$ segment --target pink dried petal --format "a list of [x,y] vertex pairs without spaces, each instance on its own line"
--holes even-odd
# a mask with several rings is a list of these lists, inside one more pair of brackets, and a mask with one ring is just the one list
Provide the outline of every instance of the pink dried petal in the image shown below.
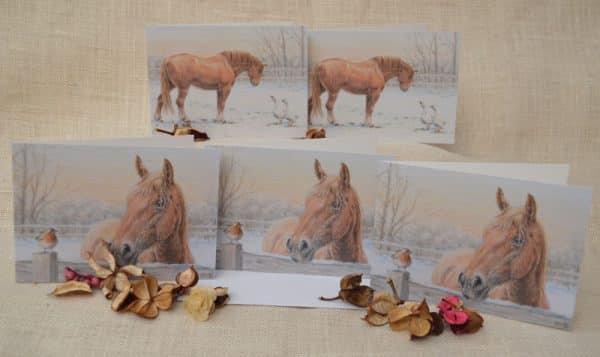
[[461,325],[465,324],[468,320],[469,318],[468,314],[464,311],[459,310],[455,311],[454,310],[450,310],[441,312],[439,313],[442,317],[448,324],[453,325]]

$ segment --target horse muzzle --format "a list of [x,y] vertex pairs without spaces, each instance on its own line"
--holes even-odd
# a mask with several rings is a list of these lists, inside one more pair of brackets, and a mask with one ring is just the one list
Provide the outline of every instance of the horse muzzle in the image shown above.
[[477,274],[473,277],[467,277],[465,273],[461,272],[458,277],[458,281],[461,287],[461,291],[463,296],[467,299],[472,300],[483,300],[487,298],[490,289],[485,279],[481,275]]
[[122,266],[132,264],[136,264],[138,255],[132,245],[126,242],[127,243],[117,244],[111,243],[109,247],[111,252],[115,258],[117,265]]
[[299,263],[308,263],[312,261],[314,256],[315,250],[311,243],[307,240],[303,239],[296,243],[292,238],[288,238],[286,242],[286,247],[292,261]]

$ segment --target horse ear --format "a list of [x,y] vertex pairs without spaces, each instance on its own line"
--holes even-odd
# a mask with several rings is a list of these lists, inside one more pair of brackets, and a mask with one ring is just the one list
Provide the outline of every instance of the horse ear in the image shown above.
[[327,177],[326,173],[324,172],[318,159],[315,159],[314,164],[314,168],[315,174],[318,180],[321,181]]
[[503,191],[500,187],[498,187],[496,196],[498,208],[502,211],[504,211],[510,207],[509,203],[506,200]]
[[136,155],[135,164],[137,172],[140,177],[140,178],[144,178],[148,173],[148,171],[144,165],[139,155]]
[[168,187],[174,184],[174,172],[173,167],[171,163],[168,159],[164,159],[164,163],[162,173],[163,186]]
[[339,175],[340,183],[341,183],[343,187],[350,187],[350,173],[348,168],[346,164],[345,163],[341,163],[340,173]]
[[537,205],[535,199],[532,195],[528,193],[526,202],[525,206],[526,216],[529,223],[532,223],[536,221]]

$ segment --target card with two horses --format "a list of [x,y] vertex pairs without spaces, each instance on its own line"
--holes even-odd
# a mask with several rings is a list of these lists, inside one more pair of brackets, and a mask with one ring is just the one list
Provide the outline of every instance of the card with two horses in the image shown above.
[[215,269],[216,251],[220,152],[216,150],[180,147],[164,147],[141,146],[137,145],[115,144],[13,144],[14,222],[16,277],[17,282],[51,282],[62,281],[64,268],[69,266],[83,273],[92,273],[86,261],[90,255],[98,257],[100,245],[106,244],[115,257],[119,265],[136,264],[163,280],[172,280],[177,272],[193,263],[203,278],[212,277]]
[[187,126],[206,132],[210,138],[239,137],[263,137],[282,138],[303,137],[306,131],[307,59],[307,40],[302,26],[283,23],[279,24],[201,25],[154,25],[146,27],[150,103],[152,127],[159,132],[172,132],[178,127]]
[[409,293],[411,299],[430,298],[434,300],[449,294],[457,294],[478,310],[514,319],[561,328],[568,328],[574,313],[577,289],[591,205],[591,189],[448,170],[414,166],[402,163],[382,162],[378,170],[378,188],[374,218],[374,230],[371,243],[375,253],[371,261],[373,280],[383,280],[392,271],[409,272]]

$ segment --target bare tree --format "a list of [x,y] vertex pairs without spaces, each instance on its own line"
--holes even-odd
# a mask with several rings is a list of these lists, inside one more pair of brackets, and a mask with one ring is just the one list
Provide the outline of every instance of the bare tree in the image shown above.
[[218,216],[219,218],[226,217],[229,213],[234,202],[245,194],[246,185],[245,184],[243,178],[244,177],[242,168],[237,164],[233,155],[229,156],[224,155],[221,161],[219,181],[219,203]]
[[417,200],[416,196],[410,194],[408,180],[404,177],[389,163],[386,168],[379,174],[379,179],[384,190],[380,198],[380,203],[375,214],[376,238],[380,241],[395,239],[410,222],[416,205]]
[[13,153],[13,157],[15,189],[15,210],[18,224],[36,224],[40,215],[47,206],[55,200],[54,196],[59,178],[59,169],[56,165],[53,170],[49,168],[47,156],[44,152],[41,152],[30,149],[29,145],[22,145]]
[[304,59],[305,43],[303,30],[299,27],[280,27],[279,29],[272,27],[265,27],[257,29],[257,41],[255,45],[257,55],[268,64],[267,71],[277,78],[288,78],[296,75],[294,69],[299,68],[301,71],[304,67]]

